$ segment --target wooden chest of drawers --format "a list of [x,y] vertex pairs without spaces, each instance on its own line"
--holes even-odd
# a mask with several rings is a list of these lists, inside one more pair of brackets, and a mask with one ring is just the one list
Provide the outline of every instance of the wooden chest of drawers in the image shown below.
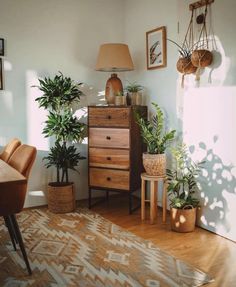
[[136,123],[134,115],[134,109],[143,116],[147,117],[147,106],[130,106],[126,107],[108,106],[88,106],[88,113],[89,138],[88,147],[89,173],[89,207],[92,206],[91,200],[92,194],[95,190],[118,191],[129,192],[129,200],[130,214],[132,211],[132,193],[139,188],[141,183],[140,179],[140,175],[143,170],[142,163],[142,153],[145,149],[140,136],[139,126]]

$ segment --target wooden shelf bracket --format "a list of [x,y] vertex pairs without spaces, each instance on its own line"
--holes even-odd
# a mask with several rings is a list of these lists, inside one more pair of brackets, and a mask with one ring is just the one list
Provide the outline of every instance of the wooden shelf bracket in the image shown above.
[[195,2],[189,5],[189,10],[191,11],[198,8],[202,7],[206,5],[212,4],[214,1],[215,0],[201,0],[196,2]]

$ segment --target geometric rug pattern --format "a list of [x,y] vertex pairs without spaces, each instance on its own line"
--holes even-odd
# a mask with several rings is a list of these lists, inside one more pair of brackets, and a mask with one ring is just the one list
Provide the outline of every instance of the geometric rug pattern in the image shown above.
[[20,251],[14,251],[7,231],[2,219],[0,219],[0,287],[22,287],[31,286],[44,287],[55,286],[108,287],[137,287],[141,286],[154,287],[188,287],[201,286],[211,281],[210,277],[205,273],[177,259],[165,252],[149,241],[143,239],[110,222],[99,215],[87,209],[77,209],[76,212],[64,214],[52,214],[46,208],[22,211],[17,217],[24,241],[33,274],[29,277]]

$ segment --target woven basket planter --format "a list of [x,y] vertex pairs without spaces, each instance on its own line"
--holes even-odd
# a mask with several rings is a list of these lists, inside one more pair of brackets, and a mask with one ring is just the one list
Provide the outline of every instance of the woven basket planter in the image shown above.
[[213,57],[212,53],[208,50],[203,49],[201,50],[194,50],[192,53],[191,57],[191,61],[193,65],[193,66],[203,68],[208,66],[212,63]]
[[179,60],[177,62],[176,67],[179,72],[184,74],[188,74],[195,73],[197,69],[198,68],[194,66],[191,61],[191,58],[179,58]]
[[166,155],[164,154],[155,154],[143,153],[143,165],[145,170],[148,175],[155,176],[162,176],[166,174]]
[[188,209],[181,209],[171,208],[170,210],[171,224],[171,228],[173,231],[185,233],[183,232],[190,232],[194,231],[195,227],[196,219],[196,208]]
[[75,210],[75,199],[74,184],[70,183],[66,185],[59,185],[53,182],[48,184],[48,205],[49,211],[53,212],[54,213],[64,213],[71,212]]

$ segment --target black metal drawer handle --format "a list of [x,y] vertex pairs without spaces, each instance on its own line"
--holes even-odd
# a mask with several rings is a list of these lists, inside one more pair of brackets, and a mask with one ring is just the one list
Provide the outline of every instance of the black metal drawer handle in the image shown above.
[[111,115],[108,115],[107,118],[108,119],[110,120],[112,117]]
[[111,137],[110,136],[106,136],[107,141],[108,140],[111,140]]
[[107,160],[111,160],[111,157],[107,157]]
[[106,181],[111,181],[111,178],[109,177],[105,178],[108,180]]

